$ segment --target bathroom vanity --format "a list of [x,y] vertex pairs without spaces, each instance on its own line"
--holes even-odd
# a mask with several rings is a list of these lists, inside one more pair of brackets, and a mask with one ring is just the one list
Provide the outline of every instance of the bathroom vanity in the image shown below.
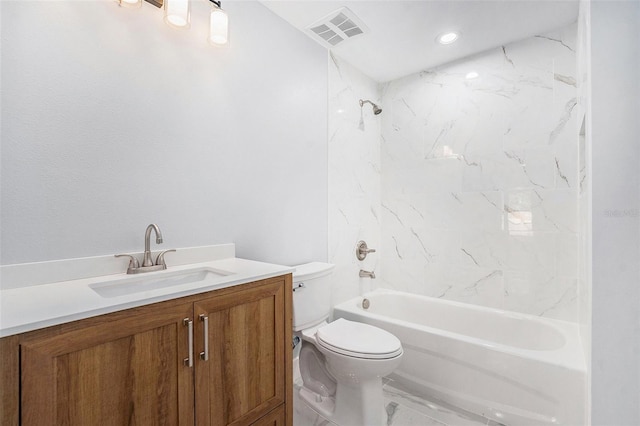
[[[97,296],[116,305],[111,312],[13,334],[20,326],[0,339],[0,425],[122,425],[126,424],[209,425],[292,425],[291,276],[286,267],[228,258],[226,271],[231,264],[242,265],[253,272],[234,272],[235,277],[192,286],[181,284],[172,288],[147,291],[137,295]],[[96,293],[89,282],[96,279],[83,279],[60,283],[88,286],[88,291]],[[3,290],[3,297],[21,289]],[[122,310],[117,305],[138,304]],[[51,303],[66,303],[56,298]],[[4,299],[2,308],[10,308]],[[159,297],[164,300],[146,303]],[[95,296],[87,292],[88,300]],[[262,279],[250,280],[251,275]]]

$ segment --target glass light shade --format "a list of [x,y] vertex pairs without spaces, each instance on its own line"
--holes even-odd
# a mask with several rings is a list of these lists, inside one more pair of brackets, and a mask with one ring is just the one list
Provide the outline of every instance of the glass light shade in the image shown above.
[[227,13],[221,9],[216,6],[215,5],[212,9],[210,16],[210,26],[209,37],[208,39],[211,44],[218,45],[226,45],[228,42],[228,26],[229,22]]
[[190,24],[190,4],[189,0],[164,0],[164,19],[167,24],[176,28],[189,28]]
[[128,8],[138,8],[142,5],[142,0],[117,0],[120,6]]

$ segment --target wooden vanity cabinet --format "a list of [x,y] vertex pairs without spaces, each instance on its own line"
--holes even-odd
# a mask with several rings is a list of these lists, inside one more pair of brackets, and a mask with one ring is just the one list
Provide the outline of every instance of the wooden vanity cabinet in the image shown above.
[[[292,425],[291,275],[274,278],[118,312],[0,339],[0,356],[6,356],[0,377],[7,380],[0,392],[3,399],[0,424],[5,425],[195,425]],[[192,365],[189,366],[190,341],[192,346]]]
[[104,321],[89,320],[90,324],[75,323],[75,328],[56,327],[41,334],[37,333],[21,342],[21,424],[25,426],[50,424],[55,425],[192,425],[193,372],[183,365],[183,359],[187,354],[188,334],[182,320],[192,316],[192,305],[187,303],[164,303],[100,317]]
[[200,352],[197,363],[195,404],[197,413],[196,424],[220,426],[242,424],[250,424],[286,401],[285,372],[285,352],[291,352],[290,346],[285,343],[285,319],[283,314],[285,303],[284,297],[285,289],[281,283],[276,282],[244,291],[240,299],[234,294],[213,297],[196,302],[194,306],[195,317],[203,324],[208,319],[208,327],[203,327],[203,336],[197,340],[197,348],[206,348],[204,333],[207,333],[209,353]]

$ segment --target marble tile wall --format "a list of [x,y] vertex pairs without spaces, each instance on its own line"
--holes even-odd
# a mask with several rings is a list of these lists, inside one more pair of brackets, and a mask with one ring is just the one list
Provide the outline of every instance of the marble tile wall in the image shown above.
[[[503,46],[450,64],[381,85],[382,120],[381,161],[382,169],[380,214],[381,222],[381,262],[382,280],[377,281],[378,286],[559,319],[577,321],[578,241],[578,199],[580,183],[576,110],[576,24],[564,29]],[[368,200],[376,191],[367,192],[356,186],[354,190]],[[464,78],[471,70],[479,73],[475,79]],[[372,175],[379,170],[367,159]],[[365,204],[360,209],[377,211]]]
[[366,104],[361,109],[358,99],[368,99],[379,104],[378,84],[373,80],[337,56],[330,54],[328,87],[329,91],[329,128],[328,163],[329,167],[328,204],[329,262],[336,265],[333,276],[333,304],[340,303],[372,289],[372,279],[358,277],[360,268],[378,272],[378,252],[370,255],[363,261],[358,261],[355,256],[355,248],[358,240],[365,240],[371,248],[380,248],[380,187],[381,177],[380,154],[380,131],[381,115],[375,116],[370,105]]
[[592,286],[591,273],[591,231],[592,227],[591,212],[591,198],[592,188],[590,151],[591,141],[587,142],[588,124],[586,120],[588,107],[589,89],[588,73],[589,67],[589,42],[588,35],[589,9],[583,0],[580,4],[580,9],[577,26],[577,94],[577,130],[579,135],[578,152],[579,177],[578,200],[578,217],[580,229],[578,235],[578,318],[580,326],[583,349],[588,366],[591,362],[591,290]]

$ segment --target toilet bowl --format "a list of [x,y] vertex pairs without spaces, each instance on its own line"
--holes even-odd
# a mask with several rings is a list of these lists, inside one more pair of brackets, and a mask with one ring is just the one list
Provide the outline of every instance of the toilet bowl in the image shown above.
[[399,365],[403,352],[400,341],[393,334],[371,325],[340,319],[327,324],[330,309],[331,275],[333,265],[317,262],[298,266],[293,274],[294,288],[293,305],[294,331],[302,342],[299,358],[300,373],[304,382],[299,395],[310,407],[329,420],[341,426],[382,426],[386,424],[382,386],[382,377],[389,374]]

